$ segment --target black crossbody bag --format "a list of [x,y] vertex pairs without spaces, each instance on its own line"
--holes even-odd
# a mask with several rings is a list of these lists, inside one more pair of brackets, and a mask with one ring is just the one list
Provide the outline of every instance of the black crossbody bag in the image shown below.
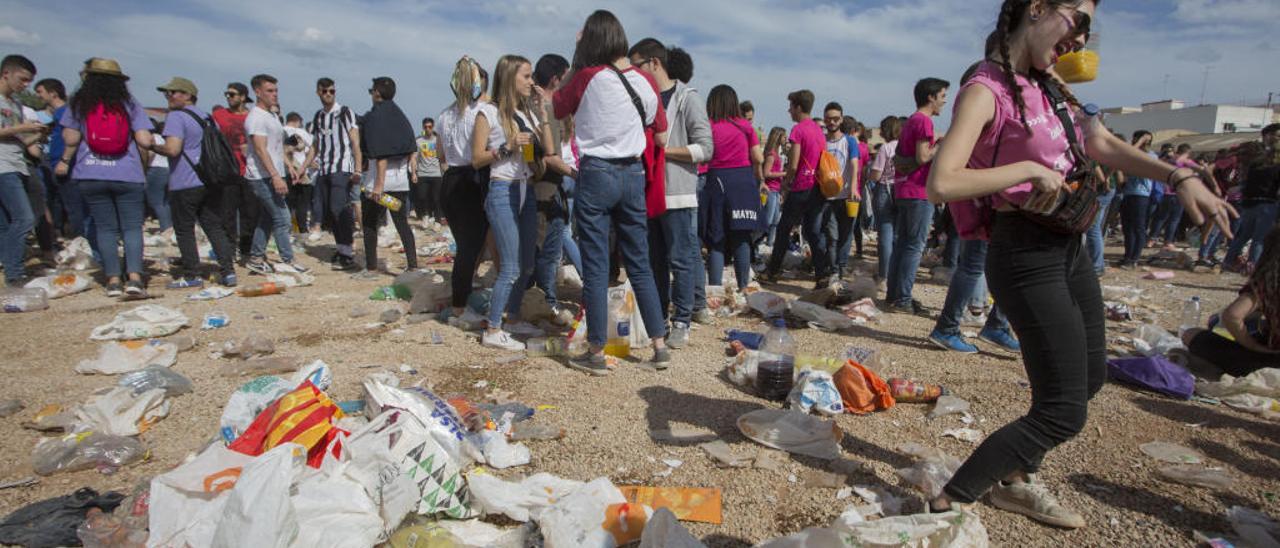
[[1063,127],[1075,165],[1073,169],[1065,178],[1067,188],[1062,191],[1058,204],[1049,213],[1038,213],[1022,210],[1023,214],[1030,220],[1055,232],[1066,234],[1083,234],[1091,226],[1099,210],[1098,198],[1100,194],[1100,183],[1096,178],[1082,147],[1070,114],[1070,105],[1058,84],[1049,80],[1049,76],[1040,76],[1039,84],[1052,103],[1053,108]]

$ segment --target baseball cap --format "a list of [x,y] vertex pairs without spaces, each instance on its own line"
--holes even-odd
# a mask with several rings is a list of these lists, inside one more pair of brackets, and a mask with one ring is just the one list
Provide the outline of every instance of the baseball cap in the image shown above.
[[192,96],[198,96],[198,90],[194,83],[188,79],[180,77],[173,77],[169,82],[156,88],[160,92],[171,91],[179,91],[184,92]]

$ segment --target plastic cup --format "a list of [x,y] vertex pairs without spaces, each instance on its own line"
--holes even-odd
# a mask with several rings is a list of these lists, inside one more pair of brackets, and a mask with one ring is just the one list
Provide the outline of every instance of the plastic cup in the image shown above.
[[858,216],[860,209],[860,202],[850,200],[846,202],[846,209],[848,217],[852,218],[856,218]]
[[523,161],[527,163],[534,161],[534,148],[532,143],[527,143],[521,146]]
[[1094,50],[1084,49],[1079,51],[1071,52],[1061,56],[1055,65],[1055,72],[1067,83],[1079,83],[1090,82],[1096,79],[1099,65],[1099,56]]

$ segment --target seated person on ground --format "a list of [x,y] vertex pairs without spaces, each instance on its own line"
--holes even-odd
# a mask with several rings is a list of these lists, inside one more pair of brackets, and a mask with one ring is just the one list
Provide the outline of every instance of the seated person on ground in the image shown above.
[[1238,377],[1247,375],[1259,369],[1280,367],[1280,226],[1270,232],[1265,241],[1264,250],[1254,272],[1237,297],[1221,314],[1219,324],[1231,335],[1229,339],[1210,330],[1192,329],[1183,334],[1183,339],[1193,360],[1192,371],[1199,376],[1216,380],[1223,372]]

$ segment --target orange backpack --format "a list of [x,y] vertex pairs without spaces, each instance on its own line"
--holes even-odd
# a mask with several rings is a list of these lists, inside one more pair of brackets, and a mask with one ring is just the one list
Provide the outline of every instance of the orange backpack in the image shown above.
[[816,180],[822,194],[827,198],[833,198],[839,195],[843,188],[843,178],[839,162],[829,151],[823,150],[819,160],[815,175]]

